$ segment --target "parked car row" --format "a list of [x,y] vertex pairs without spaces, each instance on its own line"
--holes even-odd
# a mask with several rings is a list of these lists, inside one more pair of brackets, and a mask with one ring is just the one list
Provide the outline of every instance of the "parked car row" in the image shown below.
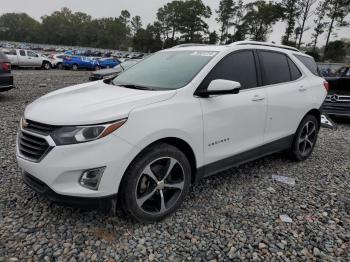
[[3,53],[7,56],[13,68],[30,68],[41,68],[47,70],[52,68],[63,69],[68,69],[77,70],[81,69],[96,70],[110,68],[112,68],[121,63],[127,60],[134,59],[138,55],[133,55],[132,58],[124,58],[108,57],[98,58],[85,56],[73,55],[68,55],[65,53],[43,53],[41,54],[30,50],[20,49],[3,49]]
[[51,46],[38,44],[26,43],[17,43],[13,42],[11,43],[3,41],[0,41],[0,48],[9,49],[20,49],[36,51],[47,53],[64,53],[67,55],[76,55],[92,57],[105,57],[128,58],[134,59],[138,58],[142,58],[145,54],[138,52],[133,52],[114,50],[98,49],[82,47],[77,47]]

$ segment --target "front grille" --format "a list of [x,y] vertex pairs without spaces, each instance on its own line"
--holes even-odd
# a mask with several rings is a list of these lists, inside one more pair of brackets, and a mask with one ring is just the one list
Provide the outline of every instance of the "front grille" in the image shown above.
[[25,132],[20,132],[19,137],[18,145],[20,154],[26,158],[36,162],[39,162],[51,149],[50,145],[47,142],[44,138],[39,137],[29,134]]
[[327,96],[325,100],[327,102],[337,103],[338,102],[350,102],[350,96],[346,95],[340,95],[334,94],[332,95],[327,95]]
[[57,128],[56,126],[40,123],[30,120],[26,119],[28,120],[24,120],[27,122],[26,128],[25,126],[24,129],[30,131],[41,134],[46,135],[48,135]]

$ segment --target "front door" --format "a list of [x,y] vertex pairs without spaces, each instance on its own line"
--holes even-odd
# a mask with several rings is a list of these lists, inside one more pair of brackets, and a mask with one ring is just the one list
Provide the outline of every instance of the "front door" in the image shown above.
[[211,96],[207,98],[199,98],[201,105],[203,114],[204,148],[205,160],[206,164],[220,164],[219,160],[223,160],[222,164],[224,165],[232,159],[231,157],[262,145],[264,133],[267,104],[266,92],[264,88],[259,87],[256,66],[256,58],[252,50],[244,50],[229,54],[216,65],[203,82],[199,88],[204,90],[212,80],[221,79],[236,81],[241,83],[241,91],[237,94]]

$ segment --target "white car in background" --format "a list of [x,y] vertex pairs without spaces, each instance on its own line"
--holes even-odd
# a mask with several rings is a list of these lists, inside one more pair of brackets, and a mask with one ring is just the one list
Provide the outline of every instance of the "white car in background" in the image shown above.
[[52,67],[50,59],[42,55],[30,50],[16,49],[7,49],[3,50],[4,53],[8,58],[10,60],[11,66],[16,67],[28,67],[41,68],[47,70],[48,70]]
[[58,53],[56,54],[52,54],[47,57],[49,57],[53,68],[55,68],[60,69],[60,70],[64,68],[63,65],[63,59],[65,55],[64,53]]
[[102,207],[115,210],[116,205],[120,205],[128,215],[140,221],[156,221],[175,211],[181,204],[188,192],[191,185],[200,179],[226,169],[273,153],[287,150],[296,161],[304,161],[310,156],[315,146],[320,125],[320,108],[326,96],[328,86],[324,79],[317,75],[316,65],[313,58],[291,47],[247,41],[224,46],[198,45],[182,45],[156,53],[125,71],[109,83],[98,81],[86,83],[57,90],[36,100],[25,109],[17,141],[17,161],[23,172],[24,182],[36,191],[56,201],[71,203],[84,202],[91,205],[96,202]]

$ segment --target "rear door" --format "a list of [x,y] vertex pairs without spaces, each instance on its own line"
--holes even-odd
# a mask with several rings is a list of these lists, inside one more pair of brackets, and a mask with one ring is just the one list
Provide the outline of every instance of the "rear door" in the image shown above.
[[266,127],[264,138],[265,143],[267,143],[288,137],[294,134],[302,118],[307,111],[307,107],[310,105],[307,97],[309,92],[308,87],[308,82],[291,58],[285,54],[280,52],[267,50],[260,50],[258,51],[262,75],[263,84],[266,88],[268,100],[267,110]]
[[30,66],[30,61],[27,56],[25,50],[18,50],[18,56],[19,66]]

